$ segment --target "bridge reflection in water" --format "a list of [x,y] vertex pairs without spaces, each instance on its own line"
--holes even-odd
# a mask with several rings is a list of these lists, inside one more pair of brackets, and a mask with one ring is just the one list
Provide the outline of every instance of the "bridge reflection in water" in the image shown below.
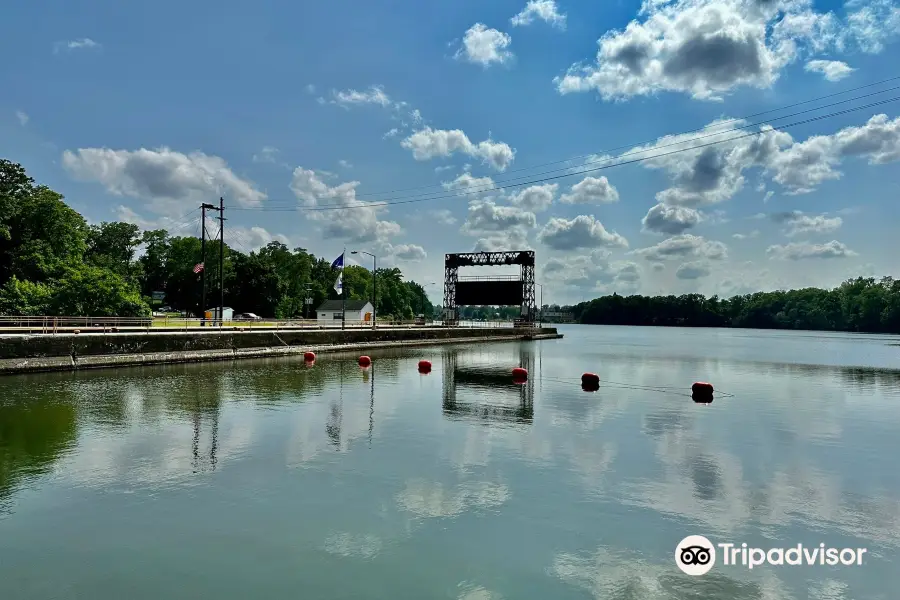
[[[461,358],[471,356],[470,352],[448,349],[443,356],[443,414],[450,419],[469,420],[489,424],[530,425],[533,421],[534,411],[534,356],[532,349],[522,345],[505,360],[501,357],[492,356],[492,365],[480,364]],[[515,384],[512,378],[513,366],[521,366],[529,372],[529,378],[525,383]],[[497,362],[504,362],[503,366],[498,366]]]

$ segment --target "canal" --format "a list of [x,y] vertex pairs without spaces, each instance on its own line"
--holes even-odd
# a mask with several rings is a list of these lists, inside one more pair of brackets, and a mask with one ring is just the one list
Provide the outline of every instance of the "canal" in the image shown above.
[[[94,600],[295,598],[606,599],[894,599],[900,582],[900,370],[900,337],[825,333],[611,327],[560,325],[561,340],[425,347],[371,354],[373,366],[362,370],[354,355],[324,355],[313,365],[291,358],[3,377],[0,381],[0,596],[3,600],[81,598]],[[686,576],[675,565],[676,548],[688,534],[754,548],[866,548],[862,565],[725,565],[720,551],[716,565],[705,576]],[[718,391],[711,405],[692,402],[689,386],[697,379],[711,382]],[[579,378],[586,370],[600,375],[599,392],[583,392]],[[528,383],[514,384],[509,372],[518,365],[529,369]],[[423,358],[433,362],[432,372],[421,376],[415,366]]]

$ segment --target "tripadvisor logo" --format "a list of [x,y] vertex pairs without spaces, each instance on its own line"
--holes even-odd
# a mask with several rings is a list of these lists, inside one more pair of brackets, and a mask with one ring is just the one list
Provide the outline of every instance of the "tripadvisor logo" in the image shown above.
[[801,544],[787,548],[774,548],[766,549],[750,547],[746,544],[724,543],[713,544],[707,537],[696,535],[685,537],[676,547],[674,560],[681,571],[692,576],[706,575],[718,562],[724,566],[741,566],[750,569],[764,565],[779,566],[796,566],[805,565],[834,566],[839,564],[846,566],[862,565],[863,556],[868,550],[864,548],[839,548],[827,547],[822,543],[815,546],[805,546]]

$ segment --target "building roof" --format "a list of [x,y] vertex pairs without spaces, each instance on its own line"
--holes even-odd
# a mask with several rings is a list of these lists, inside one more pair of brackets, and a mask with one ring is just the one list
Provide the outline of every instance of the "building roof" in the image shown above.
[[[335,300],[326,300],[323,304],[318,307],[317,312],[328,311],[335,311],[340,312],[343,306],[343,302],[340,298]],[[365,300],[346,300],[346,310],[349,311],[358,312],[371,303]]]

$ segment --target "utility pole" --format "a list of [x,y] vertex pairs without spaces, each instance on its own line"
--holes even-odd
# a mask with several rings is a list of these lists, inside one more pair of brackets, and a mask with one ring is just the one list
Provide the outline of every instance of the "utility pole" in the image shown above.
[[202,270],[202,296],[201,319],[201,326],[205,326],[206,298],[206,217],[206,210],[219,210],[217,206],[207,203],[202,203],[201,208],[202,214],[201,218],[202,222],[201,227],[202,236],[201,240]]
[[223,197],[220,197],[219,215],[220,225],[220,249],[219,262],[220,296],[219,319],[219,325],[224,326],[224,252],[224,221],[226,220],[224,216],[224,201]]
[[206,207],[209,206],[205,203],[201,205],[201,250],[201,286],[202,290],[201,297],[201,309],[200,313],[201,321],[200,320],[201,326],[205,326],[206,287],[206,271],[205,267],[206,249]]

